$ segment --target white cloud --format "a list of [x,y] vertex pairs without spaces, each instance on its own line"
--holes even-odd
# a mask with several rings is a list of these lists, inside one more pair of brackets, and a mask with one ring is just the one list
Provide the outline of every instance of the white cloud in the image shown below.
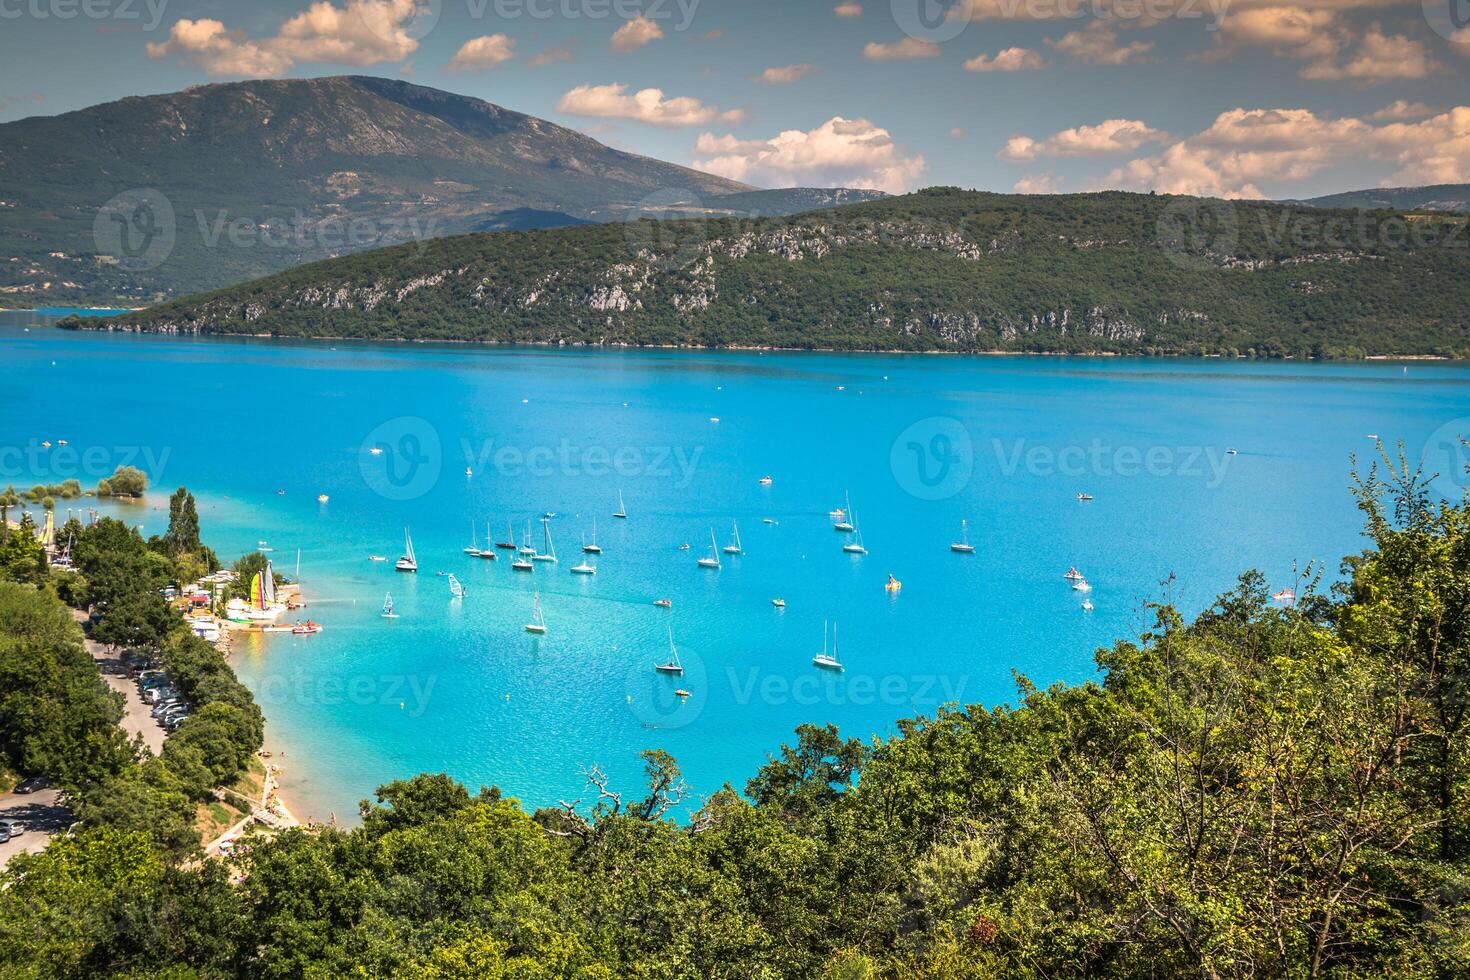
[[646,16],[641,15],[627,21],[614,32],[610,41],[610,50],[623,53],[632,52],[655,40],[663,38],[664,34],[658,23]]
[[532,68],[543,67],[557,62],[573,60],[574,56],[573,52],[567,48],[554,47],[545,49],[533,56],[526,62],[527,66]]
[[1381,109],[1371,114],[1366,118],[1376,121],[1399,121],[1417,119],[1436,114],[1440,111],[1423,103],[1409,101],[1402,99],[1398,99]]
[[895,42],[887,43],[870,42],[863,48],[863,56],[870,60],[894,60],[939,57],[940,51],[939,44],[910,37]]
[[1309,9],[1297,6],[1272,6],[1244,10],[1229,14],[1222,22],[1217,36],[1220,54],[1239,46],[1261,46],[1304,59],[1317,60],[1333,58],[1349,38],[1335,11],[1330,9]]
[[811,72],[813,67],[809,64],[802,63],[778,67],[767,68],[753,80],[763,84],[785,84],[793,82]]
[[319,0],[283,23],[272,38],[252,39],[240,31],[228,30],[221,21],[209,18],[177,20],[165,42],[148,42],[146,53],[157,60],[174,54],[199,65],[209,75],[269,77],[282,75],[298,63],[324,62],[364,66],[405,59],[419,48],[409,29],[416,18],[424,12],[418,0],[346,0],[341,8],[326,0]]
[[1021,194],[1051,194],[1062,193],[1062,181],[1049,172],[1035,175],[1027,175],[1017,180],[1013,186],[1013,192]]
[[1031,161],[1043,157],[1078,157],[1095,156],[1134,151],[1150,143],[1165,143],[1171,139],[1167,133],[1152,128],[1139,120],[1111,119],[1092,126],[1080,126],[1061,131],[1041,140],[1020,136],[1011,138],[999,155],[1003,159],[1015,162]]
[[581,116],[630,119],[654,125],[673,127],[708,124],[714,122],[734,124],[744,121],[746,116],[743,110],[722,111],[693,97],[677,97],[665,99],[661,89],[647,88],[628,95],[626,84],[614,83],[600,86],[580,85],[564,94],[556,106],[559,111]]
[[1384,185],[1470,182],[1470,106],[1461,106],[1419,121],[1377,125],[1362,119],[1324,117],[1305,109],[1236,109],[1220,114],[1207,130],[1172,144],[1156,155],[1134,160],[1118,168],[1096,185],[1103,187],[1222,197],[1265,198],[1265,187],[1288,185],[1317,175],[1343,163],[1377,162],[1394,169],[1383,177]]
[[848,1],[834,7],[834,12],[838,17],[847,18],[852,18],[861,17],[863,13],[863,7],[858,3]]
[[1388,36],[1383,33],[1380,25],[1375,23],[1369,27],[1355,53],[1342,65],[1326,62],[1306,67],[1301,74],[1303,78],[1321,80],[1354,80],[1370,82],[1394,79],[1420,79],[1440,70],[1421,43],[1403,35]]
[[809,131],[789,130],[769,139],[745,140],[704,132],[695,145],[695,167],[720,175],[765,186],[787,186],[797,184],[870,188],[898,194],[910,188],[926,168],[921,155],[908,155],[893,140],[889,132],[864,119],[851,120],[835,117]]
[[469,71],[491,69],[515,58],[515,41],[502,33],[474,38],[464,43],[450,61],[448,68],[457,71]]
[[1068,55],[1086,64],[1102,66],[1114,66],[1126,64],[1153,49],[1155,43],[1138,41],[1120,45],[1117,32],[1102,21],[1095,21],[1084,30],[1071,32],[1056,40],[1047,39],[1045,43],[1055,50]]
[[1045,68],[1048,64],[1036,50],[1018,47],[1012,47],[1002,50],[992,57],[981,54],[964,62],[965,70],[973,72],[1012,72]]

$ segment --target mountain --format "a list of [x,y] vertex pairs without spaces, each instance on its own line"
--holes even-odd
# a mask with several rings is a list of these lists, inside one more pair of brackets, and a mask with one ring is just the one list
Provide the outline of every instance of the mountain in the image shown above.
[[475,230],[520,229],[619,219],[643,213],[642,202],[671,198],[702,203],[732,198],[723,213],[780,213],[838,202],[837,193],[813,188],[755,192],[744,184],[612,148],[577,132],[484,101],[388,79],[353,76],[204,85],[173,94],[130,98],[53,117],[32,117],[0,126],[0,303],[141,303],[244,281],[301,263],[377,246]]
[[[257,281],[79,327],[163,332],[602,345],[623,344],[972,351],[979,350],[1342,356],[1470,352],[1470,218],[1424,215],[1408,248],[1398,215],[1113,192],[1081,195],[1019,196],[934,188],[919,193],[779,218],[646,221],[444,238],[306,265]],[[1354,245],[1337,241],[1345,225],[1360,237]]]
[[1470,184],[1448,184],[1421,187],[1379,188],[1341,193],[1309,199],[1300,203],[1327,208],[1378,209],[1409,211],[1420,210],[1454,212],[1470,212]]

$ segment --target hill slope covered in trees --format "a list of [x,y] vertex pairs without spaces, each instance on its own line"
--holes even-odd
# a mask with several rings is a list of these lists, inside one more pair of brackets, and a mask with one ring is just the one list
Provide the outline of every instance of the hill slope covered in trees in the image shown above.
[[1470,219],[1460,216],[1419,216],[1110,192],[1084,195],[1019,196],[937,189],[782,218],[654,221],[457,237],[377,250],[296,268],[262,280],[86,325],[103,329],[317,337],[505,342],[972,351],[1041,351],[1342,356],[1470,352]]

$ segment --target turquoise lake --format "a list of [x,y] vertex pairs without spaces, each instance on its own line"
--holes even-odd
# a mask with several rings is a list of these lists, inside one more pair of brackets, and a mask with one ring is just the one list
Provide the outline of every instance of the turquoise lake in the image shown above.
[[[1326,364],[1063,358],[991,358],[666,351],[602,351],[202,340],[56,332],[38,315],[0,313],[0,485],[77,478],[89,486],[123,462],[149,470],[156,492],[146,505],[102,505],[154,533],[166,522],[166,492],[185,484],[198,495],[206,539],[227,562],[266,541],[281,573],[300,571],[318,635],[237,638],[233,666],[261,701],[298,815],[349,817],[378,784],[420,771],[446,771],[474,787],[493,783],[533,807],[583,795],[583,770],[597,764],[628,790],[639,785],[639,750],[661,746],[677,756],[697,793],[740,787],[801,722],[831,723],[865,738],[948,701],[993,705],[1015,699],[1014,671],[1041,685],[1095,677],[1094,650],[1147,628],[1150,603],[1166,598],[1193,614],[1254,567],[1278,590],[1314,561],[1335,578],[1341,557],[1362,547],[1360,518],[1349,490],[1351,457],[1372,461],[1375,435],[1446,475],[1434,487],[1458,496],[1456,434],[1470,430],[1470,366],[1435,362]],[[462,553],[469,541],[540,532],[545,512],[560,560],[525,573]],[[845,554],[828,514],[850,497],[867,555]],[[816,670],[826,621],[837,623],[844,674]],[[695,561],[729,540],[736,521],[745,553],[705,571]],[[594,522],[602,554],[591,577],[571,574]],[[671,628],[687,672],[679,679],[656,674]],[[421,572],[393,571],[410,526]],[[524,631],[537,592],[549,631],[539,639]],[[1095,587],[1084,595],[1062,577],[1075,564]],[[974,555],[951,553],[965,519]],[[469,593],[456,601],[439,571],[453,573]],[[401,618],[379,616],[389,590]],[[621,491],[629,517],[614,519]]]

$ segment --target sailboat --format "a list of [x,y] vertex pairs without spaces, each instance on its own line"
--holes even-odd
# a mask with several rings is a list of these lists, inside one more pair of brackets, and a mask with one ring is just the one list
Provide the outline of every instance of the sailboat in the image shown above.
[[405,532],[405,553],[397,561],[394,568],[401,572],[417,572],[418,568],[410,535],[406,527]]
[[549,518],[542,518],[545,551],[531,555],[534,561],[548,562],[555,563],[557,560],[549,529]]
[[602,554],[602,549],[596,544],[596,522],[594,516],[592,526],[592,539],[590,544],[584,542],[582,549],[584,553],[593,554]]
[[732,555],[738,555],[742,554],[742,549],[736,522],[732,521],[732,542],[723,548],[724,553]]
[[662,664],[655,662],[655,668],[657,672],[678,675],[682,675],[684,670],[675,644],[672,635],[672,629],[670,625],[669,632],[670,659]]
[[[497,560],[498,556],[492,548],[488,547],[478,552],[478,557],[489,560]],[[492,537],[489,521],[487,519],[487,543],[491,541]]]
[[533,607],[532,622],[525,626],[525,631],[535,634],[542,635],[546,634],[547,629],[539,601],[539,592],[533,595]]
[[466,593],[462,585],[452,573],[447,576],[451,597],[454,599],[463,599]]
[[852,510],[850,502],[850,495],[845,493],[846,507],[833,513],[836,518],[833,525],[833,530],[843,533],[849,533],[855,530],[855,526],[851,519]]
[[824,621],[824,646],[821,653],[813,657],[812,663],[817,667],[844,672],[845,668],[838,658],[836,631],[835,625],[832,626],[832,647],[829,655],[827,643],[827,625]]
[[464,548],[463,551],[466,555],[477,556],[481,553],[477,542],[475,526],[473,521],[471,521],[472,542],[470,546]]
[[613,517],[621,519],[626,519],[627,515],[621,490],[619,492],[619,503],[617,511],[614,512]]
[[531,543],[531,524],[529,518],[526,523],[526,531],[524,543],[518,549],[518,553],[524,556],[535,556],[536,550]]
[[399,617],[394,611],[394,604],[390,593],[385,593],[385,599],[381,615],[381,617],[391,619]]
[[504,541],[495,542],[494,548],[508,550],[515,550],[516,548],[514,531],[511,523],[508,519],[507,524],[507,535]]
[[961,542],[950,544],[950,550],[955,553],[968,554],[974,553],[974,547],[968,543],[967,522],[962,519],[962,531]]
[[704,568],[719,569],[721,565],[718,555],[719,554],[713,530],[711,529],[710,533],[711,547],[711,551],[707,557],[699,559],[697,563],[699,567]]
[[588,562],[585,558],[579,564],[572,567],[570,571],[574,574],[591,575],[596,574],[596,567]]
[[842,551],[849,554],[864,555],[868,553],[862,542],[862,536],[860,531],[856,527],[856,521],[855,514],[849,509],[849,519],[853,523],[849,524],[849,529],[855,532],[856,535],[855,540],[845,543],[842,547]]
[[231,599],[227,606],[228,618],[236,622],[257,623],[274,623],[287,606],[277,601],[274,582],[274,574],[271,562],[267,560],[264,568],[252,577],[250,587],[250,596],[248,602],[241,598]]

